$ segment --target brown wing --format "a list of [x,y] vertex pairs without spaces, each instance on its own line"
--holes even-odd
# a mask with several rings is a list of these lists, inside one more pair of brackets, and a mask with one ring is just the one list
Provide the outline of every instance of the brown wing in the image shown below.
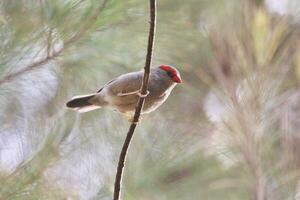
[[142,84],[143,72],[133,72],[121,76],[116,79],[106,86],[110,87],[109,88],[110,93],[114,95],[123,94],[129,93],[129,94],[139,90]]
[[104,87],[111,83],[115,81],[117,79],[113,79],[108,82],[101,88],[97,91],[97,93],[101,92]]

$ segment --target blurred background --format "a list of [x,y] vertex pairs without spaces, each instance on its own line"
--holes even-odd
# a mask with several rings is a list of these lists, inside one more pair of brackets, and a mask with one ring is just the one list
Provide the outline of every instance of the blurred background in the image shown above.
[[[123,198],[129,200],[220,200],[285,200],[300,199],[300,34],[300,2],[296,0],[158,0],[157,30],[153,62],[153,66],[164,64],[174,65],[180,72],[184,83],[177,86],[165,104],[155,112],[143,117],[135,133],[128,156],[123,182]],[[148,1],[131,0],[125,1],[107,0],[0,0],[0,200],[20,199],[108,200],[112,198],[114,180],[119,153],[130,123],[117,113],[107,109],[81,114],[65,109],[65,102],[75,95],[95,92],[106,82],[123,73],[139,70],[144,66],[149,24]]]

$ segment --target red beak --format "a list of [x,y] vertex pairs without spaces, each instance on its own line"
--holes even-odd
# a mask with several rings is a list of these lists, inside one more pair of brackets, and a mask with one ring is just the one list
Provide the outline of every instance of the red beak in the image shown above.
[[182,80],[180,76],[177,75],[173,77],[172,80],[177,83],[182,83]]

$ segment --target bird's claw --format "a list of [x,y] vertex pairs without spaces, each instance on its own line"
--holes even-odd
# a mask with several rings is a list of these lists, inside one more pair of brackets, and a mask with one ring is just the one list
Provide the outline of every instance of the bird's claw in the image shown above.
[[138,92],[137,95],[142,98],[144,98],[148,96],[150,92],[149,92],[147,89],[146,94],[141,94],[141,92]]
[[137,124],[142,120],[142,119],[141,115],[137,121],[134,121],[133,117],[128,120],[130,123]]

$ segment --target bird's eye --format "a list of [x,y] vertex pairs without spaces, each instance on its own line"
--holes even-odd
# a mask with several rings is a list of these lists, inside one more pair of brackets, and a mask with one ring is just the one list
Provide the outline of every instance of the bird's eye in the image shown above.
[[171,77],[173,76],[172,72],[168,71],[167,74],[170,78]]

